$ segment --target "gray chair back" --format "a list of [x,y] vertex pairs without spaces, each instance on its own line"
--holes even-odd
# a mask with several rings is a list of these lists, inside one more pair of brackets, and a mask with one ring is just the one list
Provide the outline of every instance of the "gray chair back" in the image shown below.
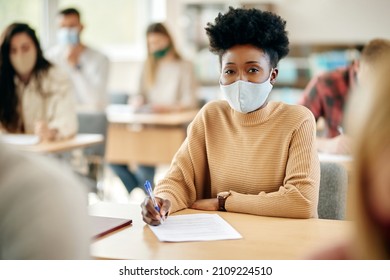
[[341,220],[345,219],[346,209],[346,200],[348,184],[348,174],[346,169],[341,165],[336,163],[330,162],[321,162],[321,174],[319,194],[318,212],[319,218],[324,219],[328,219]]
[[109,94],[109,104],[126,104],[128,103],[129,95],[127,92],[112,92],[110,93]]
[[[106,140],[107,124],[107,120],[106,115],[104,111],[100,112],[78,112],[77,115],[79,124],[79,128],[78,133],[83,133],[102,134]],[[99,156],[104,157],[105,147],[105,141],[101,144],[90,147],[84,149],[84,155],[95,155]]]

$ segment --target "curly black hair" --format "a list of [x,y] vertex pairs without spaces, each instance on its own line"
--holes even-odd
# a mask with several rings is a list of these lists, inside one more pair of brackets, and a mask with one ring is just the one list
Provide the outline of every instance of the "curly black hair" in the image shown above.
[[257,9],[246,9],[229,7],[229,11],[225,14],[219,13],[215,20],[215,24],[209,23],[205,29],[210,41],[210,51],[221,57],[227,50],[236,45],[241,45],[250,44],[263,50],[269,56],[271,65],[276,67],[280,59],[286,56],[289,51],[289,40],[285,29],[286,21],[274,13]]

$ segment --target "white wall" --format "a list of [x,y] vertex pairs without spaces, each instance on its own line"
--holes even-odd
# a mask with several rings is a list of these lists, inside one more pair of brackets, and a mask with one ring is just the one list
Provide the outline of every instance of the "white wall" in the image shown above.
[[277,7],[277,13],[287,21],[287,28],[289,31],[290,42],[294,43],[364,43],[375,37],[381,37],[390,38],[390,0],[283,0]]
[[[287,29],[289,33],[290,42],[294,44],[347,44],[364,43],[375,37],[381,37],[390,38],[390,0],[268,0],[275,4],[276,12],[284,18],[287,22]],[[187,3],[193,3],[200,2],[209,4],[214,2],[219,3],[223,2],[228,5],[237,2],[246,2],[243,0],[237,1],[206,0],[167,0],[167,22],[171,32],[172,32],[178,47],[184,55],[191,53],[189,49],[185,47],[184,36],[182,33],[183,25],[187,24],[183,20],[183,5]],[[117,91],[126,91],[132,93],[137,89],[140,70],[140,62],[132,61],[126,62],[113,62],[109,82],[109,89]],[[263,4],[266,0],[262,0],[258,2]],[[248,1],[253,4],[253,0]]]
[[142,67],[142,62],[138,61],[112,61],[110,64],[110,72],[108,82],[108,89],[109,93],[119,92],[120,93],[136,94],[138,88]]

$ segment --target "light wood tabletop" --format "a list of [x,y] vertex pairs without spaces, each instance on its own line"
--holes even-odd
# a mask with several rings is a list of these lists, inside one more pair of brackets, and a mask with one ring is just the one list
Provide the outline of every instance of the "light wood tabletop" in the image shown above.
[[207,213],[217,213],[238,231],[244,239],[234,240],[195,242],[184,242],[176,243],[160,242],[149,228],[142,220],[140,205],[118,204],[104,202],[88,206],[91,215],[130,218],[134,221],[132,226],[117,231],[92,243],[91,252],[93,258],[102,259],[136,259],[140,260],[159,259],[179,259],[184,260],[197,259],[300,259],[315,248],[328,244],[332,244],[339,239],[345,238],[351,233],[351,222],[347,221],[312,219],[295,219],[267,217],[225,212],[207,212],[187,209],[176,214]]
[[100,134],[77,134],[75,137],[58,141],[48,142],[42,142],[35,144],[22,145],[18,144],[19,145],[7,143],[14,148],[21,151],[25,151],[39,153],[57,153],[69,151],[74,149],[87,147],[103,143],[104,139],[104,136]]
[[200,110],[185,110],[176,112],[162,113],[150,113],[136,112],[128,105],[116,105],[109,105],[106,110],[107,119],[109,123],[126,124],[136,124],[174,126],[185,124],[191,122],[198,112]]

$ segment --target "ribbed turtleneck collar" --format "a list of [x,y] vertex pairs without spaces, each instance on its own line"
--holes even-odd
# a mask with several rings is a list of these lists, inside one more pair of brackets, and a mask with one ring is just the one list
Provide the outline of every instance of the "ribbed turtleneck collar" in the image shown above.
[[238,112],[229,107],[230,112],[231,110],[232,117],[233,119],[243,126],[249,126],[258,125],[266,122],[267,121],[276,113],[281,109],[283,104],[279,102],[268,102],[268,104],[264,107],[260,109],[246,114]]

